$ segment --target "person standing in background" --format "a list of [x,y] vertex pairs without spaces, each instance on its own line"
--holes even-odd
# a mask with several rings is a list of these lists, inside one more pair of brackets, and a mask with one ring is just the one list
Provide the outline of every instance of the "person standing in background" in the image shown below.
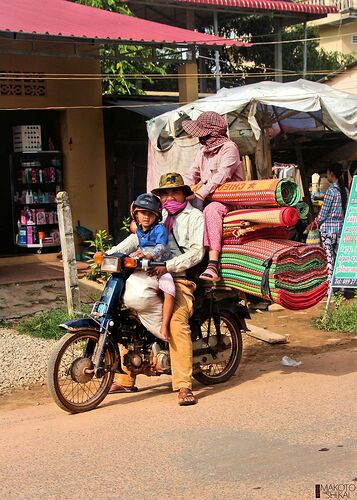
[[341,166],[336,164],[329,167],[327,171],[327,179],[331,183],[325,194],[321,210],[316,219],[320,232],[322,245],[327,255],[328,277],[330,283],[331,283],[334,266],[346,211],[348,195],[348,191],[345,185]]

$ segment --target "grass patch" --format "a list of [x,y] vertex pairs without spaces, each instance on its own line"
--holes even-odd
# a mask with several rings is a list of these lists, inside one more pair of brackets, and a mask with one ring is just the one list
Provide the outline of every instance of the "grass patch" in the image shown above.
[[[38,313],[33,316],[22,319],[18,322],[13,324],[12,328],[22,334],[26,334],[32,337],[57,340],[63,336],[65,332],[58,327],[58,325],[70,319],[67,311],[67,307],[63,306],[64,307],[49,310],[45,312]],[[91,307],[82,306],[82,312],[90,313]],[[75,314],[75,317],[80,317],[80,314]]]
[[357,333],[357,296],[353,300],[345,301],[342,295],[338,294],[334,294],[334,303],[333,308],[328,311],[327,313],[320,316],[313,321],[314,326],[320,329],[330,331],[338,331],[346,333]]

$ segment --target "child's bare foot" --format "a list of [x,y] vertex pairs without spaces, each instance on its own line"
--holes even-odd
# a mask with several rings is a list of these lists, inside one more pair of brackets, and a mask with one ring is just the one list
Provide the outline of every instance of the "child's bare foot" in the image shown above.
[[162,325],[161,330],[161,334],[163,338],[165,341],[169,341],[170,337],[170,330],[168,325]]

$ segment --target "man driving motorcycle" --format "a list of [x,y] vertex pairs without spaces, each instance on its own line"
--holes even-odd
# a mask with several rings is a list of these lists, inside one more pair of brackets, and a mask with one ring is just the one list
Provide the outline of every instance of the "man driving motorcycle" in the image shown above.
[[[147,272],[151,275],[159,277],[168,272],[172,274],[175,282],[176,290],[175,304],[170,326],[170,338],[169,342],[172,376],[172,386],[174,391],[178,391],[179,405],[184,406],[191,405],[197,402],[192,392],[192,345],[189,321],[193,311],[193,295],[196,287],[195,283],[187,279],[186,271],[200,262],[204,258],[203,235],[204,224],[202,212],[192,206],[186,198],[193,194],[189,186],[185,184],[181,175],[177,173],[168,173],[161,176],[159,186],[151,192],[160,197],[163,208],[163,219],[169,233],[169,246],[173,257],[166,262],[166,266],[154,267]],[[133,392],[135,383],[135,376],[129,372],[128,375],[118,375],[112,387],[110,393],[125,392]],[[122,252],[127,254],[134,250],[127,243],[123,246],[123,242],[111,249],[108,253]],[[137,243],[133,241],[133,245]]]

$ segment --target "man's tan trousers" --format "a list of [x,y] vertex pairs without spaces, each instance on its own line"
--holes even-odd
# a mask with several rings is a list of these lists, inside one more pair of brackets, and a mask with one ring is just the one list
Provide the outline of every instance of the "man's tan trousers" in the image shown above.
[[[169,341],[172,376],[172,386],[174,391],[183,388],[192,388],[192,348],[191,333],[189,325],[189,319],[193,312],[193,296],[196,286],[193,282],[185,279],[175,279],[176,293],[174,310],[170,325],[170,343]],[[122,368],[128,374],[120,374],[116,376],[115,382],[126,387],[132,387],[135,383],[135,375],[131,374],[125,367]]]

